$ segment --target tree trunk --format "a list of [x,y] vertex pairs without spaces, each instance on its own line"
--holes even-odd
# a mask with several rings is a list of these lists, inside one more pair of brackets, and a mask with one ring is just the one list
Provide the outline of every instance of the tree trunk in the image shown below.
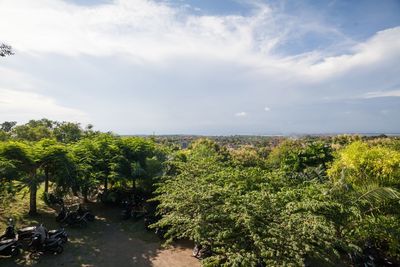
[[83,190],[82,195],[83,193],[83,197],[84,203],[89,203],[88,195],[88,191],[87,190]]
[[36,181],[33,180],[36,178],[33,174],[31,178],[32,180],[30,184],[30,202],[29,215],[36,215],[37,213],[37,207],[36,203],[37,193],[37,188]]
[[132,177],[132,191],[135,192],[136,190],[136,178],[134,177]]
[[49,183],[49,172],[47,168],[45,170],[45,185],[44,192],[47,193],[48,193]]
[[108,179],[106,176],[104,179],[104,192],[106,193],[108,190]]

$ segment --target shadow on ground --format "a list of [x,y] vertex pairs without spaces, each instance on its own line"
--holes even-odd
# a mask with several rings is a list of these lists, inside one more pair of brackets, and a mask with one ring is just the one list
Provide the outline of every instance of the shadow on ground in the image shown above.
[[[146,230],[142,221],[121,221],[119,217],[120,209],[113,207],[108,207],[97,203],[93,203],[88,206],[96,215],[96,220],[88,225],[86,228],[68,228],[69,242],[65,245],[63,254],[57,255],[46,254],[34,259],[26,252],[17,258],[0,258],[0,266],[69,266],[115,266],[119,267],[130,266],[153,266],[157,267],[176,266],[200,266],[199,262],[191,256],[191,244],[181,243],[172,248],[166,249],[161,249],[161,242],[155,234],[147,231]],[[49,209],[33,220],[37,223],[43,222],[49,228],[57,228],[58,226],[55,222],[55,211]]]

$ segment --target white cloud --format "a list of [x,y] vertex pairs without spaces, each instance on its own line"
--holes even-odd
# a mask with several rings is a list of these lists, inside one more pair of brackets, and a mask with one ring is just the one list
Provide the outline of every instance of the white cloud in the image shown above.
[[400,97],[400,90],[392,90],[390,91],[381,91],[369,92],[363,95],[362,98],[372,98],[389,97]]
[[157,62],[171,58],[192,56],[226,60],[240,63],[271,74],[285,72],[292,76],[310,78],[319,80],[360,66],[374,63],[399,53],[400,47],[400,27],[381,32],[366,42],[354,45],[351,54],[331,56],[321,51],[286,57],[274,54],[275,48],[300,34],[311,32],[333,36],[337,42],[348,39],[336,29],[315,21],[301,21],[297,18],[282,15],[265,4],[254,2],[254,10],[251,16],[230,15],[220,16],[203,16],[188,14],[186,8],[169,7],[166,3],[140,0],[117,0],[109,4],[97,5],[85,7],[58,0],[3,0],[0,4],[0,31],[3,39],[11,44],[19,51],[33,53],[57,53],[75,56],[82,54],[101,56],[128,54],[131,60],[138,62],[147,61]]
[[234,116],[240,117],[244,117],[248,115],[246,112],[239,112],[234,114],[236,115]]
[[362,67],[369,67],[387,61],[392,61],[396,58],[400,58],[400,27],[393,28],[381,31],[366,41],[358,44],[352,47],[353,54],[347,54],[331,57],[320,57],[314,58],[321,62],[313,64],[306,66],[310,63],[306,61],[303,61],[308,59],[303,57],[298,63],[307,71],[305,73],[308,77],[320,80],[325,79],[332,75],[341,74]]
[[75,121],[84,123],[88,123],[89,121],[88,115],[83,112],[76,109],[65,107],[60,105],[53,99],[36,93],[25,91],[19,91],[1,88],[0,89],[0,121],[15,120],[20,122],[32,119],[36,119],[47,118],[62,121]]
[[[399,86],[400,27],[384,30],[359,43],[350,40],[334,27],[319,22],[317,16],[306,18],[286,16],[264,4],[255,5],[253,11],[245,15],[198,15],[189,13],[187,8],[169,6],[164,1],[116,0],[108,4],[84,6],[61,0],[0,0],[0,37],[15,48],[16,55],[1,62],[0,75],[1,100],[9,104],[0,104],[0,117],[17,115],[29,120],[32,116],[49,117],[53,114],[63,118],[85,118],[84,110],[89,114],[94,124],[108,129],[129,133],[139,131],[174,132],[177,128],[187,132],[211,129],[216,133],[223,128],[227,134],[239,129],[244,132],[271,126],[277,131],[288,128],[285,121],[297,119],[291,130],[302,129],[309,130],[313,121],[309,118],[315,115],[315,121],[325,123],[325,116],[332,116],[332,125],[339,124],[335,119],[340,110],[326,104],[355,98],[377,98],[381,96],[398,96],[396,90],[389,93],[385,89]],[[300,40],[309,32],[329,36],[333,43],[341,43],[343,49],[335,50],[326,48],[301,54],[289,55],[279,48],[293,40]],[[266,113],[271,110],[265,103],[266,98],[274,110],[267,115],[259,113],[262,107]],[[395,107],[390,107],[391,112],[387,117],[399,113]],[[368,118],[362,110],[359,118]],[[376,110],[386,108],[377,103]],[[127,123],[125,118],[129,118],[136,123]],[[230,120],[234,116],[247,119]],[[345,110],[354,110],[350,104]]]

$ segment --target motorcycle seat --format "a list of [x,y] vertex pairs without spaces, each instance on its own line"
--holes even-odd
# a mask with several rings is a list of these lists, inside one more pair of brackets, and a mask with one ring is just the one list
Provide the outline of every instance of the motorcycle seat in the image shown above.
[[0,245],[4,245],[12,242],[16,240],[14,239],[5,239],[7,240],[0,241]]
[[27,227],[19,229],[18,232],[27,232],[35,230],[37,228],[34,226],[30,226],[32,227]]

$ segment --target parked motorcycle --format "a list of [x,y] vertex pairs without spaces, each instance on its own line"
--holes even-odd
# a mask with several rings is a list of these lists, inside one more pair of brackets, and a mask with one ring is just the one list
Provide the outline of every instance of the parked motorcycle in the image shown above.
[[0,237],[0,240],[9,239],[13,239],[17,237],[18,236],[17,240],[18,239],[20,241],[25,239],[29,239],[32,237],[33,231],[37,228],[34,226],[27,227],[19,229],[18,230],[17,232],[15,229],[15,224],[14,222],[12,218],[8,219],[8,225],[6,229],[4,234]]
[[77,212],[71,212],[66,209],[65,206],[62,206],[60,213],[57,215],[56,220],[58,222],[63,226],[80,226],[82,227],[87,226],[88,217],[88,213],[83,214],[85,215],[79,216]]
[[86,208],[81,205],[79,205],[77,211],[76,211],[79,216],[84,217],[88,220],[87,221],[93,222],[95,220],[95,216],[90,210]]
[[35,253],[40,252],[50,252],[54,253],[59,254],[63,252],[63,245],[62,247],[63,242],[61,238],[46,238],[42,243],[40,235],[36,234],[35,234],[32,239],[32,240],[28,246],[28,250]]
[[[68,235],[64,228],[59,228],[61,229],[57,229],[49,230],[48,233],[49,238],[60,238],[64,244],[65,243],[68,241]],[[31,239],[33,236],[36,229],[36,227],[34,226],[29,227],[23,228],[23,231],[19,230],[17,231],[18,233],[18,240],[22,240]],[[20,234],[22,231],[22,237]]]
[[132,202],[130,201],[124,201],[123,204],[123,208],[121,212],[121,219],[126,220],[127,220],[132,217],[133,217],[134,213],[134,206]]
[[[14,225],[10,218],[9,223],[9,224],[6,229],[5,233],[0,237],[0,240],[13,239],[17,237],[18,241],[30,240],[33,236],[36,229],[36,226],[32,226],[19,229],[16,232]],[[61,238],[61,239],[65,244],[68,240],[68,235],[66,231],[62,228],[60,229],[56,229],[48,231],[48,234],[50,238]]]
[[14,222],[11,218],[9,219],[8,220],[8,225],[3,235],[0,236],[0,241],[6,240],[13,239],[17,236],[16,235],[14,227]]
[[28,226],[30,227],[25,227],[17,230],[18,240],[22,241],[23,240],[31,239],[36,228],[36,226]]
[[195,244],[195,246],[192,253],[193,256],[199,259],[203,259],[208,257],[211,256],[211,248],[208,246],[203,246],[200,244]]
[[63,199],[59,197],[58,197],[52,193],[45,193],[44,196],[44,200],[46,204],[50,205],[54,205],[58,204],[59,205],[63,205],[64,203]]
[[17,256],[22,248],[22,246],[15,237],[14,239],[9,239],[0,241],[0,255],[5,256]]
[[124,220],[126,220],[130,218],[137,219],[144,217],[146,213],[143,206],[138,204],[135,204],[139,202],[131,201],[124,201],[123,204],[123,209],[121,212],[121,218]]

